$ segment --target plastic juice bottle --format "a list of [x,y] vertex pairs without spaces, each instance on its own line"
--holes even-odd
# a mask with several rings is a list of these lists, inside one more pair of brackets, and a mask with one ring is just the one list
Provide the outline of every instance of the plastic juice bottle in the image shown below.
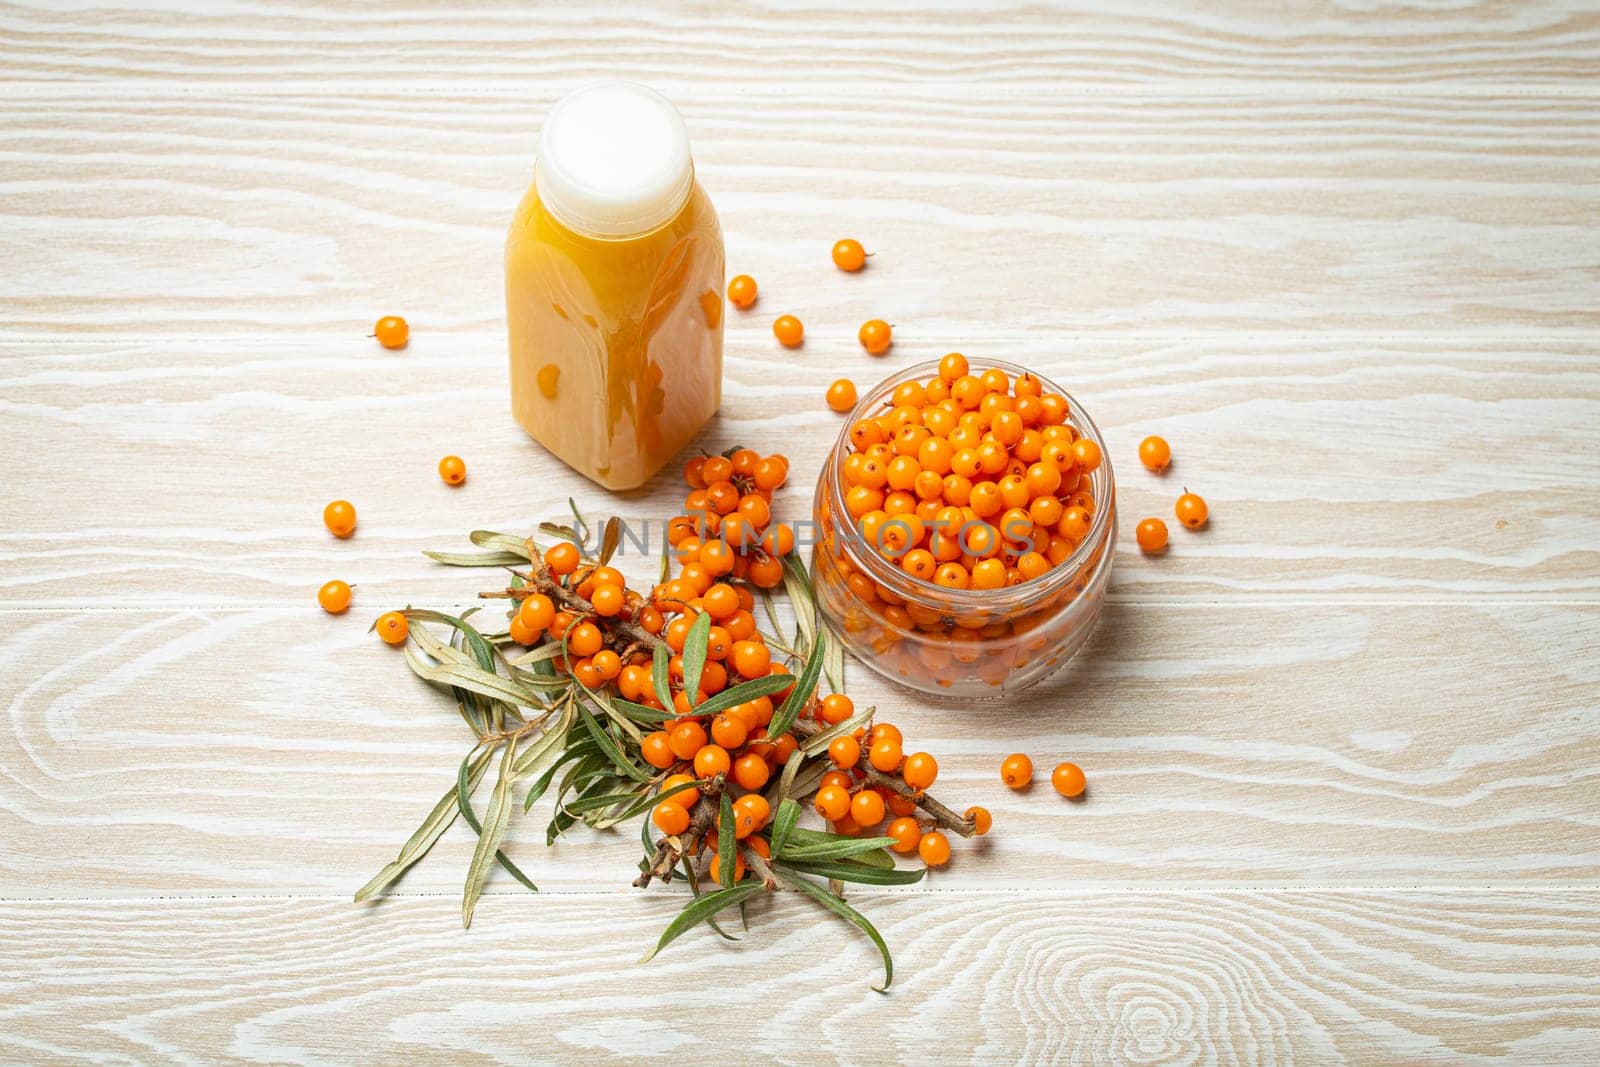
[[613,81],[579,89],[556,104],[543,126],[534,178],[511,223],[506,246],[506,285],[513,415],[531,436],[576,470],[610,490],[642,485],[694,437],[720,404],[723,309],[724,250],[717,213],[696,180],[684,121],[666,99],[643,86]]

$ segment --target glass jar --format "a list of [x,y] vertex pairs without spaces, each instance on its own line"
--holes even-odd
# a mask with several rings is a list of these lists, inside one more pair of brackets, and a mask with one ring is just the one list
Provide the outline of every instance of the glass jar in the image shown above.
[[[925,381],[939,372],[937,360],[906,368],[870,389],[846,419],[820,477],[814,503],[817,541],[813,549],[811,575],[819,608],[832,633],[861,662],[887,678],[926,693],[965,698],[1002,697],[1034,685],[1064,665],[1087,640],[1101,610],[1112,567],[1116,523],[1114,478],[1103,440],[1086,411],[1058,385],[1034,373],[1045,389],[1067,398],[1070,425],[1101,448],[1102,462],[1087,478],[1095,502],[1090,530],[1069,556],[1037,578],[993,590],[949,589],[911,575],[869,543],[845,507],[844,461],[851,451],[850,430],[860,419],[887,411],[896,386],[911,380]],[[1001,360],[974,361],[973,373],[995,366],[1012,378],[1031,371]]]

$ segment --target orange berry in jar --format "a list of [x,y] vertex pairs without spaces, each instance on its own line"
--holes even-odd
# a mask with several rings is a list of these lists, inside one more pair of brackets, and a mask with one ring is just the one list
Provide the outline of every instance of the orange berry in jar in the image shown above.
[[1064,537],[1074,542],[1080,542],[1089,534],[1092,524],[1092,518],[1088,511],[1081,507],[1074,506],[1066,510],[1057,526],[1058,532]]
[[773,334],[784,347],[795,348],[801,345],[804,339],[804,329],[800,320],[792,315],[781,315],[773,322]]
[[849,793],[843,786],[829,785],[819,789],[814,799],[814,807],[821,816],[830,821],[838,821],[850,813],[852,801]]
[[864,349],[871,355],[881,355],[888,351],[892,343],[892,327],[882,319],[872,319],[862,324],[858,332],[858,338]]
[[923,862],[929,867],[939,867],[947,864],[951,856],[950,844],[945,835],[938,831],[930,831],[922,835],[918,845],[918,853]]
[[1062,797],[1073,798],[1082,795],[1086,787],[1086,778],[1081,768],[1071,763],[1061,763],[1052,771],[1052,786]]
[[655,826],[665,834],[672,835],[680,834],[687,830],[690,823],[690,814],[685,808],[674,802],[678,798],[670,798],[656,806],[652,814],[652,820]]
[[1024,754],[1016,753],[1005,758],[1002,763],[1000,775],[1002,780],[1008,787],[1019,790],[1026,787],[1032,780],[1033,766],[1030,758]]
[[970,576],[970,587],[979,590],[992,590],[1004,587],[1006,583],[1006,568],[1001,560],[994,558],[975,561]]
[[857,272],[864,267],[867,254],[860,242],[852,238],[838,240],[832,247],[831,256],[834,263],[839,269],[848,272]]
[[976,835],[981,836],[987,834],[992,826],[992,816],[984,807],[974,806],[966,810],[964,817],[974,825]]
[[957,381],[967,375],[969,371],[969,363],[961,353],[952,352],[941,358],[938,371],[940,379],[948,385],[952,385]]
[[1099,446],[1093,441],[1086,438],[1080,438],[1071,445],[1078,469],[1085,473],[1091,472],[1098,468],[1102,460],[1102,452]]
[[906,784],[913,789],[920,791],[931,787],[937,777],[938,771],[937,762],[933,756],[925,752],[918,752],[906,758],[901,769],[901,775]]
[[407,344],[409,336],[409,325],[403,317],[395,316],[384,316],[375,323],[373,336],[378,339],[382,347],[393,350],[401,348]]
[[886,810],[883,797],[875,789],[863,789],[854,796],[851,803],[850,816],[861,827],[870,827],[878,825],[885,818]]
[[397,646],[404,643],[409,633],[409,624],[405,615],[399,612],[391,612],[382,614],[376,622],[374,628],[380,638],[386,643],[392,646]]
[[342,539],[350,537],[356,528],[357,520],[355,508],[350,502],[343,500],[336,500],[327,504],[324,510],[324,522],[327,529],[337,537]]
[[350,585],[340,580],[331,580],[320,587],[317,596],[318,603],[326,613],[337,615],[344,613],[349,607],[352,595]]
[[1181,524],[1190,529],[1198,529],[1206,525],[1208,518],[1208,507],[1203,498],[1186,490],[1175,502],[1175,514]]
[[1149,470],[1159,473],[1167,468],[1171,460],[1171,450],[1167,442],[1161,437],[1153,435],[1143,439],[1138,447],[1138,452],[1141,463]]
[[727,290],[728,299],[737,309],[747,309],[755,303],[758,295],[758,289],[756,281],[750,276],[740,274],[730,280]]
[[1136,528],[1136,540],[1141,550],[1148,554],[1157,554],[1167,547],[1169,538],[1166,524],[1160,518],[1150,517],[1140,521]]
[[438,462],[438,472],[442,480],[448,485],[457,486],[463,484],[466,478],[466,468],[464,462],[459,456],[447,455]]
[[854,407],[858,400],[856,385],[850,379],[838,379],[829,386],[826,393],[826,404],[832,411],[843,414],[850,412]]

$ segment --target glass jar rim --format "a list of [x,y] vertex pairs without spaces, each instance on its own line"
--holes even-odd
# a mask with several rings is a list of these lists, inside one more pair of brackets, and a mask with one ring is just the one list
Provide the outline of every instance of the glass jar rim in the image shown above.
[[[994,590],[952,589],[911,575],[893,561],[872,550],[845,508],[842,472],[835,467],[824,474],[829,490],[829,503],[836,516],[846,516],[846,522],[836,522],[839,550],[847,555],[852,565],[895,595],[915,604],[937,596],[948,614],[1006,613],[1054,596],[1078,578],[1098,546],[1106,539],[1115,507],[1115,489],[1109,453],[1096,424],[1077,400],[1052,380],[1028,368],[999,359],[981,359],[983,369],[1003,369],[1013,380],[1023,373],[1039,379],[1044,390],[1062,395],[1068,406],[1070,423],[1101,450],[1102,462],[1090,476],[1094,489],[1107,489],[1105,505],[1094,509],[1090,530],[1069,556],[1040,578]],[[913,364],[881,380],[866,393],[846,417],[829,457],[830,464],[840,464],[850,449],[849,434],[856,423],[874,413],[900,384],[938,373],[939,359]]]

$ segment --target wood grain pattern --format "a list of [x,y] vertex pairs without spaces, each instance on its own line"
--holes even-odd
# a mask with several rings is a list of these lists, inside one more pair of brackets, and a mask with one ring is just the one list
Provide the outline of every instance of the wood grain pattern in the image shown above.
[[851,84],[870,94],[942,84],[1004,88],[1022,95],[1057,92],[1101,92],[1180,84],[1187,93],[1210,87],[1276,94],[1291,85],[1478,88],[1488,83],[1568,90],[1582,88],[1600,44],[1600,18],[1588,5],[1557,2],[1390,7],[1304,2],[1265,6],[1240,0],[1197,7],[1172,1],[1134,5],[1067,3],[858,4],[831,0],[798,4],[705,3],[580,6],[476,3],[470,13],[426,3],[272,3],[230,8],[194,0],[158,6],[103,0],[88,8],[53,4],[6,4],[0,22],[8,45],[0,76],[24,82],[118,78],[128,82],[280,84],[293,78],[361,85],[378,78],[401,84],[436,81],[548,86],[621,73],[682,93],[735,95],[746,88],[794,79]]
[[[1286,331],[1592,330],[1600,320],[1600,270],[1591,226],[1600,209],[1600,129],[1591,98],[1330,96],[1239,102],[1180,95],[1123,99],[1038,98],[948,90],[876,101],[800,83],[752,98],[684,101],[698,165],[723,217],[732,268],[757,273],[765,294],[757,317],[798,312],[818,339],[847,344],[862,320],[883,316],[913,340],[1047,328],[1184,338],[1212,330]],[[0,250],[15,266],[0,285],[0,332],[30,336],[351,336],[397,308],[426,333],[502,328],[501,249],[509,212],[528,184],[538,119],[555,94],[554,90],[415,96],[377,92],[272,96],[235,92],[21,96],[0,116],[0,192],[8,206]],[[831,242],[850,232],[879,253],[870,271],[845,277],[827,262]]]
[[[1007,702],[963,705],[914,698],[853,669],[847,686],[860,706],[876,705],[905,731],[909,748],[938,754],[940,795],[959,809],[979,803],[994,812],[996,834],[958,846],[959,862],[931,877],[931,888],[1113,884],[1475,884],[1502,879],[1600,884],[1600,794],[1594,789],[1600,609],[1523,605],[1310,607],[1201,604],[1111,605],[1081,659],[1059,677]],[[366,633],[366,620],[396,603],[372,603],[361,589],[351,618],[329,618],[313,608],[175,612],[110,610],[0,613],[0,656],[25,683],[7,703],[7,735],[0,749],[0,897],[95,896],[143,892],[352,892],[390,858],[451,782],[470,739],[449,698],[412,678],[398,656]],[[568,838],[552,851],[542,845],[548,802],[513,823],[509,853],[545,889],[624,888],[638,859],[637,830]],[[473,838],[461,826],[402,884],[405,892],[459,890]],[[1067,758],[1092,769],[1090,801],[1070,804],[1049,790],[1047,770]],[[1003,788],[996,767],[1010,751],[1031,753],[1042,780],[1025,794]],[[1484,673],[1463,666],[1494,664],[1493,700],[1483,699]]]
[[[1052,892],[859,895],[901,950],[893,998],[873,996],[875,953],[787,898],[764,904],[743,945],[724,945],[702,930],[643,968],[632,963],[671,915],[663,903],[602,896],[485,901],[484,927],[465,939],[453,930],[454,901],[414,897],[367,912],[342,902],[313,899],[120,901],[0,904],[0,929],[28,931],[0,961],[0,984],[22,994],[0,1010],[0,1041],[31,1062],[192,1060],[210,1063],[635,1062],[648,1057],[791,1064],[802,1047],[808,1062],[1165,1064],[1314,1062],[1475,1064],[1581,1062],[1600,1035],[1600,997],[1592,972],[1600,909],[1595,891],[1474,892]],[[685,992],[714,986],[714,1001]]]

